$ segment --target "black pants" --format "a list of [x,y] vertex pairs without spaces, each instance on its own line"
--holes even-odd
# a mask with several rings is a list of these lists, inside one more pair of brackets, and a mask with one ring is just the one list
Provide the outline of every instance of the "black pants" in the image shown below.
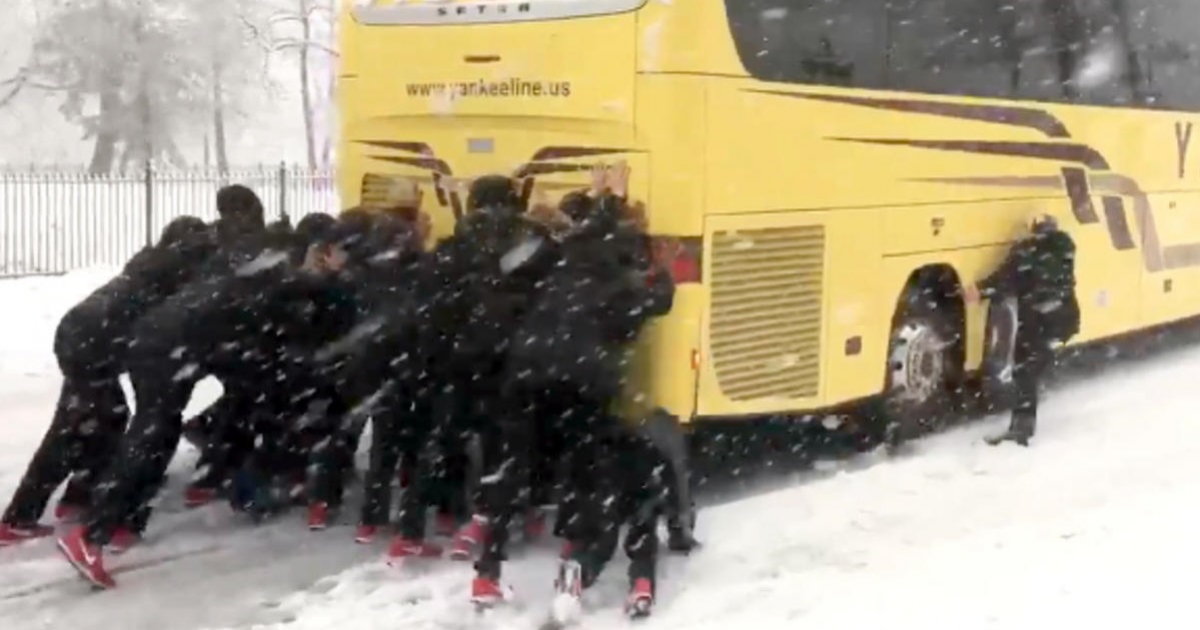
[[[482,433],[484,473],[480,486],[481,511],[488,516],[491,523],[489,540],[476,567],[481,576],[497,579],[506,554],[509,526],[517,513],[552,497],[563,453],[590,453],[585,445],[591,439],[595,426],[607,421],[608,398],[585,395],[584,390],[569,383],[518,380],[510,382],[503,398],[497,400],[495,420],[487,425]],[[554,528],[556,534],[561,534],[569,528],[568,517],[582,509],[580,496],[568,490],[561,496],[559,516]]]
[[365,481],[364,502],[361,515],[361,524],[380,526],[389,522],[393,484],[398,468],[403,466],[410,485],[401,496],[400,514],[398,529],[400,535],[411,540],[424,540],[426,507],[442,498],[437,485],[443,481],[440,458],[446,455],[445,433],[432,431],[432,407],[428,394],[424,392],[405,395],[400,389],[389,389],[371,413],[372,435],[369,466]]
[[1045,371],[1053,362],[1053,353],[1042,333],[1042,328],[1035,316],[1022,315],[1017,330],[1014,352],[1013,384],[1015,396],[1012,429],[1031,437],[1036,427],[1037,412],[1040,382]]
[[478,428],[482,449],[483,468],[477,494],[477,511],[489,519],[489,536],[475,567],[480,576],[499,580],[502,564],[506,557],[510,526],[515,515],[530,504],[530,484],[533,462],[536,457],[532,452],[537,437],[532,413],[539,398],[531,387],[515,386],[503,397],[494,399],[494,416]]
[[467,518],[466,474],[469,467],[466,447],[469,436],[478,423],[473,405],[451,387],[434,393],[429,382],[420,382],[407,389],[395,389],[383,397],[371,417],[373,435],[362,517],[362,524],[381,525],[388,522],[393,482],[399,465],[410,484],[401,497],[398,533],[409,540],[424,540],[427,508],[432,505],[460,520]]
[[202,451],[196,465],[199,476],[192,482],[195,487],[215,490],[223,486],[237,469],[243,464],[254,448],[255,430],[253,418],[256,411],[254,400],[259,391],[246,387],[245,383],[224,383],[225,391],[219,399],[203,411],[197,424],[204,435]]
[[255,429],[257,445],[249,463],[257,475],[264,479],[291,476],[308,480],[309,500],[323,501],[334,507],[340,506],[344,492],[346,470],[352,467],[357,438],[357,426],[352,420],[349,406],[328,375],[316,371],[306,372],[302,366],[291,365],[267,413],[260,414]]
[[161,488],[167,468],[178,446],[182,432],[182,413],[190,399],[194,386],[203,375],[189,352],[167,348],[163,352],[145,345],[132,355],[129,362],[130,377],[135,394],[136,413],[116,452],[115,457],[93,492],[87,524],[87,539],[95,545],[107,544],[116,529],[140,513],[145,520],[149,518],[148,507]]
[[572,558],[580,563],[585,587],[591,586],[614,555],[622,525],[629,525],[623,548],[630,560],[629,581],[644,577],[655,583],[658,549],[657,526],[667,491],[660,472],[667,462],[650,443],[615,425],[611,431],[596,432],[592,437],[575,443],[566,451],[567,468],[566,493],[573,499],[564,536],[572,543]]
[[42,516],[53,493],[70,476],[71,480],[63,500],[68,503],[86,505],[88,494],[114,454],[128,421],[128,407],[115,370],[89,372],[84,369],[65,375],[55,413],[43,440],[34,454],[3,517],[3,523],[13,525],[32,525]]

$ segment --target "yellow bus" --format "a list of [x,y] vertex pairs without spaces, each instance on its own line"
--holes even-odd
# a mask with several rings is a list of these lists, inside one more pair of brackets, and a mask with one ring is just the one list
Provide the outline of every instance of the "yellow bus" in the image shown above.
[[1099,340],[1200,315],[1200,156],[1190,157],[1200,103],[1200,1],[1179,0],[363,0],[346,7],[340,20],[340,190],[346,206],[367,201],[395,178],[419,181],[436,226],[444,234],[461,211],[465,181],[486,173],[514,173],[551,197],[585,186],[593,163],[623,160],[632,167],[631,196],[646,203],[650,228],[680,283],[673,312],[647,329],[638,352],[638,402],[687,424],[849,408],[864,401],[884,401],[895,417],[916,424],[951,404],[965,379],[982,371],[1002,379],[1004,346],[989,330],[987,306],[964,305],[960,289],[986,276],[1035,215],[1052,214],[1077,242],[1082,331],[1073,344]]

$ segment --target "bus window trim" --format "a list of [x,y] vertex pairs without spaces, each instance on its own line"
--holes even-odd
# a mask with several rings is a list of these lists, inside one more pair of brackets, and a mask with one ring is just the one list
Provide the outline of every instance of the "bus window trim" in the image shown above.
[[400,4],[385,6],[363,6],[352,9],[353,19],[365,26],[390,26],[466,24],[489,24],[556,20],[617,14],[636,11],[646,4],[648,0],[514,0],[502,3],[489,2]]

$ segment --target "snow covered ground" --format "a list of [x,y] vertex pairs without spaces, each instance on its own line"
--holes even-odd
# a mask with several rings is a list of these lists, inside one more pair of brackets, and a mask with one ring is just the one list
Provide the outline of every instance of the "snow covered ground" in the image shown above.
[[[808,627],[829,630],[876,628],[938,630],[1128,627],[1192,628],[1195,623],[1187,577],[1200,563],[1200,485],[1200,424],[1191,413],[1200,396],[1191,386],[1200,378],[1200,348],[1178,348],[1149,361],[1115,363],[1100,375],[1064,385],[1049,396],[1035,449],[984,447],[979,438],[1004,424],[998,417],[922,441],[913,455],[893,460],[873,457],[827,466],[825,473],[775,483],[745,498],[702,510],[699,535],[708,546],[690,559],[668,558],[662,569],[659,607],[647,630]],[[529,550],[515,556],[508,573],[521,602],[478,620],[465,602],[471,569],[465,566],[434,566],[419,575],[388,570],[377,559],[382,550],[353,546],[347,526],[311,535],[294,515],[262,528],[250,528],[217,506],[194,512],[180,512],[177,474],[145,546],[114,562],[114,566],[219,546],[218,550],[119,575],[119,590],[92,594],[54,554],[48,541],[0,553],[0,628],[32,628],[186,630],[215,628],[348,629],[531,628],[545,614],[554,563],[550,548]],[[97,270],[59,278],[0,282],[0,301],[7,309],[0,345],[0,493],[6,500],[50,417],[58,382],[48,345],[58,315],[106,274]],[[597,608],[582,625],[592,629],[622,628],[623,566],[617,564],[593,593]],[[192,406],[212,398],[215,389],[207,386]],[[177,471],[192,454],[182,450]]]

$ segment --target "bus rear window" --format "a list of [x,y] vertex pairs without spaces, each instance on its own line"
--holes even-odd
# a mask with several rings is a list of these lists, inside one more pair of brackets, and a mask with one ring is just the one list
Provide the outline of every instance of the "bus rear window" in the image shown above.
[[453,0],[449,1],[417,0],[357,0],[353,11],[356,20],[363,25],[420,25],[479,24],[555,20],[624,13],[639,9],[648,0]]

